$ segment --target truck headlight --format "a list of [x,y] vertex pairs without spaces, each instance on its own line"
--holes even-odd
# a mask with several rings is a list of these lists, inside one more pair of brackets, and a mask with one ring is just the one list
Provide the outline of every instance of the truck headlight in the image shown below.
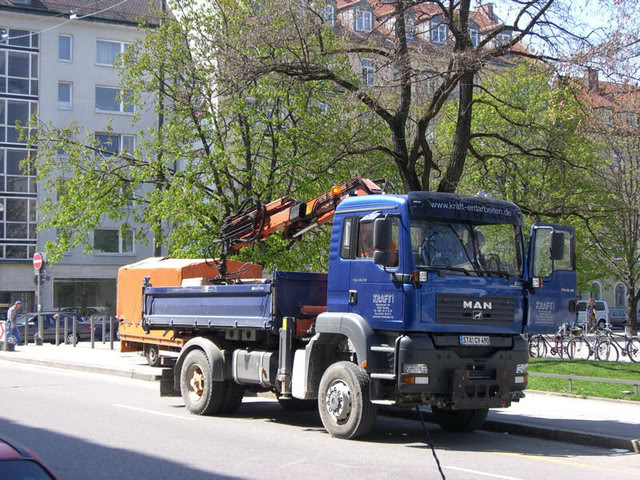
[[423,363],[418,363],[420,364],[403,364],[403,373],[408,374],[429,374],[428,365]]

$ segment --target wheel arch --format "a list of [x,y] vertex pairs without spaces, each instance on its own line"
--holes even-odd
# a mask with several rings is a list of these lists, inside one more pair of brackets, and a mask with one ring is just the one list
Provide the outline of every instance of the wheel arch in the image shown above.
[[224,381],[225,377],[225,367],[224,356],[221,349],[212,340],[205,337],[195,337],[188,341],[183,347],[174,367],[174,391],[180,391],[180,372],[185,359],[190,352],[196,350],[201,350],[206,356],[210,366],[213,381]]
[[317,317],[315,329],[316,334],[306,347],[306,394],[317,395],[322,374],[336,360],[330,355],[331,348],[344,339],[349,340],[354,348],[358,364],[368,370],[371,366],[372,357],[369,353],[371,345],[377,344],[378,339],[376,334],[366,320],[360,315],[353,313],[325,312]]

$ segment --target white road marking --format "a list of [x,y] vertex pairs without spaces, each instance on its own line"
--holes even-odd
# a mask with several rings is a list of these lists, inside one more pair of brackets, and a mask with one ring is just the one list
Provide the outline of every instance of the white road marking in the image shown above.
[[119,404],[113,404],[113,406],[137,411],[156,415],[174,418],[182,420],[190,421],[194,421],[196,419],[185,416],[176,415],[140,408],[127,405]]
[[457,467],[449,466],[443,466],[444,469],[454,470],[472,474],[477,475],[493,478],[505,480],[522,480],[521,478],[496,474],[474,470]]

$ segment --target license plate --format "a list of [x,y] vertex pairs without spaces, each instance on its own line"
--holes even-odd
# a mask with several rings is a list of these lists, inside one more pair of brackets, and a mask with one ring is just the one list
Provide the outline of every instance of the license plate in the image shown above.
[[486,346],[490,345],[490,336],[466,336],[462,335],[464,336],[460,336],[460,345],[482,346]]

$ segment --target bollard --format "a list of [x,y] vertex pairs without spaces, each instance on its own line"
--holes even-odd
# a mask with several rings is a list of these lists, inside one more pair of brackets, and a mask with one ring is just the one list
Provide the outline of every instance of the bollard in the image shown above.
[[106,340],[105,335],[106,337],[106,324],[104,314],[101,318],[102,330],[102,344],[105,344]]
[[59,323],[60,317],[59,319],[59,314],[55,314],[54,316],[55,320],[55,345],[58,346],[59,346]]
[[73,316],[72,327],[72,334],[73,338],[72,340],[72,344],[75,349],[76,345],[76,332],[77,320],[77,316],[75,315]]
[[68,319],[66,315],[64,318],[64,338],[63,343],[66,344],[68,339]]
[[94,322],[94,318],[92,315],[90,318],[90,328],[91,330],[90,335],[91,345],[91,349],[94,349],[95,347],[95,337]]
[[113,318],[111,315],[109,318],[110,326],[109,324],[110,330],[109,328],[110,334],[110,350],[113,350],[114,346],[113,347],[115,334],[113,324]]

